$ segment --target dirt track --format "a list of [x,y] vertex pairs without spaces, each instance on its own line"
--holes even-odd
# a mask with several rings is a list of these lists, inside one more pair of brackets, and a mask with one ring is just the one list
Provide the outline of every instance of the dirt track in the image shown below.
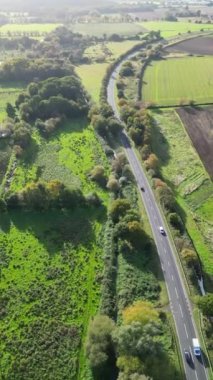
[[181,118],[190,137],[194,146],[198,153],[211,178],[213,178],[213,107],[209,107],[207,108],[198,109],[192,108],[181,108],[177,110],[177,112]]
[[186,52],[192,54],[211,55],[213,55],[213,37],[209,37],[205,36],[207,37],[200,37],[184,41],[176,44],[172,46],[167,49],[169,52],[180,51]]

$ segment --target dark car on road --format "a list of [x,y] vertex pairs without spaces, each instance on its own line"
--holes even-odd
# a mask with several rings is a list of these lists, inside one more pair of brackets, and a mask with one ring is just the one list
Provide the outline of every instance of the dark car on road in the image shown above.
[[186,358],[187,363],[191,365],[192,361],[192,359],[190,351],[186,350],[184,350],[185,360]]
[[144,187],[141,187],[141,191],[144,192],[145,191]]

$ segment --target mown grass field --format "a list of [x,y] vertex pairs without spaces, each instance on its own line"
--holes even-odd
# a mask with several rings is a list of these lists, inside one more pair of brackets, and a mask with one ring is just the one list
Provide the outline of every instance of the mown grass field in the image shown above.
[[[101,275],[103,268],[103,248],[101,244],[102,229],[106,218],[105,207],[97,209],[89,208],[63,212],[36,213],[12,212],[0,217],[0,245],[1,269],[0,302],[5,311],[4,320],[0,328],[1,341],[0,346],[2,354],[0,360],[2,373],[7,379],[15,373],[17,379],[29,378],[35,380],[44,376],[49,380],[54,373],[54,379],[68,378],[76,380],[78,371],[79,379],[91,378],[86,364],[84,354],[84,339],[90,317],[97,312],[100,300]],[[18,163],[11,185],[10,192],[17,191],[30,182],[40,179],[48,181],[58,179],[70,187],[78,185],[85,195],[95,190],[107,205],[108,193],[89,180],[88,174],[95,165],[102,164],[108,173],[108,163],[97,138],[86,120],[79,119],[67,123],[50,138],[46,141],[34,131],[34,138],[39,146],[29,150],[27,160]],[[1,292],[5,295],[1,299]]]
[[108,64],[106,63],[92,63],[94,64],[87,65],[83,65],[76,67],[76,71],[79,76],[84,84],[85,87],[88,92],[91,96],[93,101],[98,102],[99,98],[102,80],[105,74]]
[[19,34],[26,33],[37,33],[35,32],[42,33],[48,33],[52,31],[61,25],[56,23],[55,24],[51,23],[43,24],[33,23],[31,24],[6,24],[0,27],[0,35],[5,35],[9,33],[15,34],[15,33]]
[[161,32],[161,36],[165,38],[173,37],[179,34],[183,34],[188,32],[189,31],[194,32],[198,32],[202,29],[206,31],[211,30],[213,30],[213,25],[207,24],[200,24],[185,22],[179,22],[159,21],[149,21],[145,22],[139,23],[139,25],[148,30],[151,31],[151,30],[156,31],[160,30]]
[[182,210],[182,216],[185,222],[188,232],[201,259],[204,271],[209,275],[213,276],[213,261],[212,250],[213,238],[212,234],[213,222],[211,210],[213,206],[213,185],[202,164],[198,155],[192,146],[189,138],[177,114],[173,111],[154,112],[152,113],[157,123],[153,132],[155,134],[154,145],[153,147],[160,160],[160,167],[164,178],[171,183],[176,193],[178,202]]
[[24,86],[22,83],[9,83],[5,84],[0,84],[0,121],[4,120],[6,117],[7,116],[6,111],[6,105],[8,102],[14,105],[19,93],[23,90]]
[[71,29],[75,32],[76,32],[80,33],[84,35],[97,36],[110,35],[115,33],[117,34],[129,36],[127,35],[134,35],[138,33],[142,33],[145,31],[143,26],[135,23],[97,23],[79,24],[81,23],[77,24],[71,25]]
[[197,103],[203,103],[213,102],[213,95],[212,91],[213,79],[213,57],[209,56],[205,56],[203,57],[195,57],[177,58],[158,61],[152,61],[146,70],[143,80],[142,91],[142,99],[147,102],[153,102],[159,105],[179,105],[181,101],[188,103],[191,99]]

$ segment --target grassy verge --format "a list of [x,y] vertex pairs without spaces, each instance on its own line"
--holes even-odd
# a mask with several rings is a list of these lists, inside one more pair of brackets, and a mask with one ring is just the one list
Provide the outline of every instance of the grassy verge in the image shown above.
[[[174,111],[153,113],[156,123],[154,130],[153,148],[160,160],[160,167],[163,176],[172,187],[176,194],[177,201],[180,207],[181,215],[191,238],[202,262],[204,272],[208,280],[208,276],[212,276],[213,266],[211,248],[211,237],[207,238],[204,231],[211,229],[211,217],[209,213],[205,213],[205,206],[206,202],[211,205],[212,199],[212,184],[197,154],[192,146],[188,136]],[[210,285],[208,281],[206,285]],[[201,229],[201,222],[203,227]]]

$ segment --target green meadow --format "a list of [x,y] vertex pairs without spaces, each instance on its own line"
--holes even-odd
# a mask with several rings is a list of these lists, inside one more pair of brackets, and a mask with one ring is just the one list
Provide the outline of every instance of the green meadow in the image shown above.
[[27,33],[39,33],[43,34],[44,33],[48,33],[52,31],[61,25],[56,23],[55,24],[51,23],[41,24],[35,23],[29,24],[31,23],[27,24],[6,24],[0,27],[0,35],[6,35],[10,33],[13,34],[18,34],[16,35]]
[[199,57],[193,57],[164,59],[160,61],[152,61],[145,71],[142,87],[142,99],[147,102],[152,102],[162,106],[173,105],[179,105],[180,102],[187,103],[192,100],[196,103],[206,103],[213,102],[213,95],[212,91],[213,79],[213,57],[209,56]]
[[213,30],[213,25],[209,24],[199,24],[186,22],[178,21],[180,22],[159,21],[146,21],[148,22],[143,22],[138,24],[149,31],[154,30],[152,31],[156,31],[160,30],[161,32],[162,37],[166,38],[173,37],[177,36],[179,33],[182,34],[188,33],[188,31],[194,32],[198,32],[202,29],[205,31],[209,31]]

